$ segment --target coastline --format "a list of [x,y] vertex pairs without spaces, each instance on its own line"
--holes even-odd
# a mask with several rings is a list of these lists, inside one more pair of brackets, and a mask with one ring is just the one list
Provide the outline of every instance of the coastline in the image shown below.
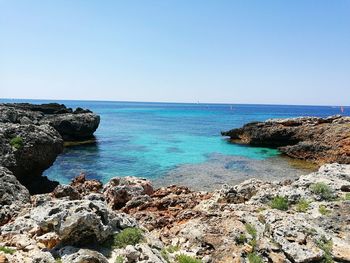
[[[1,115],[2,149],[0,173],[3,184],[0,188],[1,196],[0,259],[6,262],[30,262],[34,259],[44,262],[85,262],[115,262],[119,256],[124,262],[178,262],[181,255],[202,262],[250,262],[255,258],[256,262],[306,262],[330,259],[337,261],[350,261],[350,255],[347,249],[350,245],[348,217],[350,213],[350,170],[347,148],[341,147],[330,138],[343,142],[344,136],[338,136],[349,130],[349,117],[333,117],[328,119],[310,118],[306,122],[297,120],[271,121],[260,124],[248,124],[249,130],[239,129],[226,134],[251,144],[253,136],[276,146],[275,129],[293,139],[293,144],[300,144],[295,135],[295,127],[303,128],[316,146],[322,142],[331,143],[332,148],[323,147],[305,153],[298,148],[299,157],[294,154],[294,158],[305,159],[320,164],[326,160],[339,161],[345,164],[326,164],[316,172],[285,181],[250,179],[231,186],[225,184],[219,189],[208,192],[195,191],[176,185],[154,189],[150,181],[134,177],[114,178],[104,185],[96,180],[87,180],[84,175],[79,176],[69,185],[55,185],[41,191],[41,195],[30,195],[28,190],[19,183],[25,174],[32,180],[40,178],[42,171],[48,167],[62,150],[64,142],[73,139],[78,143],[91,138],[99,123],[99,117],[88,110],[73,110],[59,104],[42,106],[22,105],[18,106],[2,105],[0,109]],[[142,238],[135,244],[126,244],[121,247],[107,244],[127,229],[140,229]],[[310,137],[309,134],[319,134],[320,124],[327,141],[318,136]],[[41,154],[43,144],[45,149],[55,149],[50,154]],[[310,144],[301,143],[305,150],[310,150]],[[326,154],[332,154],[327,160],[321,150],[326,150]],[[25,163],[26,170],[21,169]],[[252,125],[254,132],[250,133]]]

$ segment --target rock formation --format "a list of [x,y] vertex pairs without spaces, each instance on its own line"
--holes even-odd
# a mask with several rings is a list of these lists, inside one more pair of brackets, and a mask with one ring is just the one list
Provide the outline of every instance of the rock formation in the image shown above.
[[[0,105],[0,262],[19,263],[44,262],[49,263],[122,262],[126,263],[237,262],[297,262],[350,262],[350,165],[333,163],[324,165],[316,172],[301,177],[293,181],[273,182],[251,179],[234,186],[226,185],[213,192],[197,192],[181,186],[171,186],[154,189],[150,181],[136,177],[112,178],[105,186],[97,180],[88,180],[83,173],[77,177],[68,185],[59,185],[50,193],[31,195],[21,183],[37,182],[36,178],[52,163],[63,147],[63,134],[70,133],[69,138],[77,136],[80,126],[74,124],[66,131],[58,131],[48,119],[56,115],[62,115],[57,123],[61,123],[64,115],[71,121],[71,115],[88,114],[87,121],[92,113],[83,109],[72,110],[58,104],[39,105],[21,104],[14,107]],[[268,121],[264,123],[249,124],[241,129],[231,131],[223,134],[253,145],[281,147],[282,151],[292,156],[321,163],[328,160],[338,160],[348,163],[349,118],[333,117],[328,119],[306,118]],[[65,132],[73,127],[74,133]]]
[[46,125],[39,125],[27,124],[27,125],[8,123],[0,123],[0,165],[9,169],[16,176],[18,180],[34,193],[41,189],[46,189],[46,191],[52,191],[53,189],[59,183],[50,183],[50,181],[43,177],[41,177],[42,172],[50,167],[56,159],[57,155],[61,153],[63,149],[63,140],[57,131],[50,126]]
[[74,140],[85,140],[91,138],[99,125],[100,117],[89,110],[78,108],[74,111],[70,108],[66,108],[66,106],[54,103],[37,105],[25,103],[19,103],[9,104],[0,104],[0,122],[7,123],[35,124],[36,125],[48,124],[57,130],[65,141]]
[[20,212],[24,206],[30,202],[30,195],[28,191],[25,187],[21,185],[14,175],[7,169],[3,167],[0,167],[0,226],[6,223],[18,214],[19,210]]
[[99,124],[99,116],[90,111],[79,108],[74,111],[71,109],[59,104],[46,104],[38,105],[23,103],[17,104],[0,104],[0,166],[8,168],[16,177],[19,181],[29,189],[32,194],[46,192],[51,192],[59,183],[50,181],[45,177],[41,176],[44,170],[48,169],[53,163],[58,155],[62,152],[64,140],[84,140],[92,137]]
[[[12,254],[0,252],[10,262],[32,262],[35,257],[38,262],[54,262],[59,258],[63,263],[74,262],[160,262],[179,262],[180,257],[198,261],[193,262],[350,262],[350,256],[350,200],[350,165],[328,164],[323,166],[316,172],[302,176],[295,181],[277,182],[264,182],[253,178],[235,186],[224,185],[220,190],[209,193],[192,191],[184,187],[171,186],[153,190],[150,181],[138,178],[114,178],[103,187],[92,187],[92,191],[81,191],[81,185],[96,185],[95,180],[91,182],[82,176],[67,186],[60,186],[51,194],[37,195],[32,197],[30,210],[26,204],[15,217],[0,228],[0,246],[13,250]],[[136,227],[142,229],[143,238],[134,243],[132,237],[121,247],[106,247],[106,242],[126,229]],[[11,178],[10,185],[16,185]],[[119,194],[121,190],[127,194]],[[23,195],[28,197],[24,190]]]
[[282,153],[294,158],[310,161],[320,164],[336,162],[346,164],[350,164],[350,117],[333,116],[326,118],[307,117],[284,119],[273,119],[262,122],[255,122],[244,125],[243,127],[224,132],[222,132],[222,136],[229,136],[233,142],[248,144],[253,146],[274,147],[278,147]]

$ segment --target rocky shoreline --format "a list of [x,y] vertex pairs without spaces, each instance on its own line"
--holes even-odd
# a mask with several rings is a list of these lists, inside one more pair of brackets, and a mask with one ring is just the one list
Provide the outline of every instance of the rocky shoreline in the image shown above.
[[322,164],[335,162],[345,164],[350,164],[350,117],[344,117],[337,115],[326,118],[306,117],[283,119],[273,119],[262,122],[255,122],[249,123],[240,128],[234,129],[228,131],[222,132],[222,136],[228,136],[233,142],[246,144],[254,146],[271,147],[276,147],[284,154],[293,158],[310,161],[318,164]]
[[[302,176],[297,180],[280,183],[274,182],[265,182],[253,179],[234,186],[225,185],[219,190],[210,193],[192,191],[186,187],[172,186],[154,189],[148,180],[133,177],[115,178],[105,185],[95,180],[86,180],[84,175],[79,176],[69,185],[60,185],[52,193],[30,196],[28,191],[18,183],[8,170],[1,171],[1,176],[6,183],[1,185],[2,199],[0,237],[0,248],[7,248],[11,253],[0,252],[3,262],[177,262],[350,262],[350,165],[328,164],[321,167],[318,172]],[[117,237],[130,230],[140,230],[141,238],[133,243],[133,234],[120,246],[116,243]],[[6,217],[11,209],[15,209],[16,213]],[[181,257],[189,259],[198,261],[180,261]]]
[[51,182],[47,178],[42,176],[43,171],[47,169],[52,165],[56,158],[63,151],[64,142],[69,141],[79,141],[93,138],[93,134],[99,125],[100,117],[88,110],[78,108],[74,111],[66,106],[54,103],[37,105],[24,103],[17,103],[13,104],[0,104],[0,166],[4,167],[10,170],[22,184],[26,186],[33,194],[37,193],[50,192],[58,185],[58,182]]
[[[58,104],[39,105],[23,104],[2,104],[0,111],[0,262],[20,262],[75,263],[98,262],[128,263],[137,262],[160,263],[175,262],[182,263],[215,262],[350,262],[350,165],[334,163],[321,166],[317,172],[301,176],[294,181],[273,182],[251,179],[233,186],[225,185],[219,190],[208,192],[193,191],[188,188],[175,185],[154,189],[150,181],[133,177],[114,178],[104,185],[97,180],[88,180],[83,173],[77,177],[68,185],[50,185],[49,193],[33,194],[34,189],[46,187],[40,180],[42,171],[48,167],[62,150],[64,142],[90,139],[98,126],[99,117],[88,110],[78,109],[74,111]],[[333,117],[328,119],[307,120],[301,119],[270,121],[260,124],[251,124],[224,134],[254,145],[260,133],[265,134],[259,143],[266,139],[266,145],[272,145],[273,137],[283,138],[283,146],[278,139],[274,146],[288,147],[303,144],[296,127],[308,130],[308,136],[315,144],[327,135],[332,148],[318,154],[312,146],[307,159],[320,163],[334,159],[347,164],[347,148],[342,143],[349,139],[347,117]],[[26,183],[26,178],[37,182],[38,188]],[[292,135],[299,140],[285,139]],[[324,131],[320,137],[320,128]]]

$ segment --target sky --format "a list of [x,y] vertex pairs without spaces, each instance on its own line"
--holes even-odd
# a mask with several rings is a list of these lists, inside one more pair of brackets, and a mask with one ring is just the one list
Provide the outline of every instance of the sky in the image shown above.
[[296,0],[290,1],[268,0],[144,0],[134,1],[64,0],[38,1],[0,0],[0,98],[62,99],[128,101],[243,103],[323,105],[350,105],[350,0]]

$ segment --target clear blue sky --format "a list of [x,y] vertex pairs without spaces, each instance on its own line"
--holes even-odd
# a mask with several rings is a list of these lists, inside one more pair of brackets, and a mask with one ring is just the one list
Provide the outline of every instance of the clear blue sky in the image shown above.
[[86,0],[34,1],[0,0],[0,97],[13,98],[78,99],[151,101],[255,103],[350,105],[350,0],[297,0],[285,1],[184,0],[94,1]]

